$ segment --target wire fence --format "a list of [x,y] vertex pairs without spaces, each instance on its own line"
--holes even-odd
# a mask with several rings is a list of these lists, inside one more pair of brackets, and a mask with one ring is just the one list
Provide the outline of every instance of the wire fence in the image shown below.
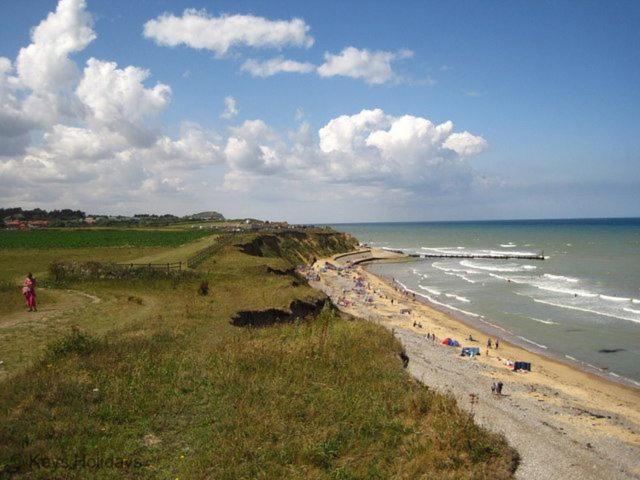
[[186,267],[191,269],[196,268],[205,260],[216,253],[224,246],[228,244],[233,237],[233,235],[221,235],[216,241],[215,243],[199,251],[187,259],[186,263]]
[[176,262],[158,263],[127,263],[122,265],[132,270],[135,269],[140,269],[157,270],[170,272],[176,270],[182,270],[184,265],[186,268],[186,263],[181,261]]

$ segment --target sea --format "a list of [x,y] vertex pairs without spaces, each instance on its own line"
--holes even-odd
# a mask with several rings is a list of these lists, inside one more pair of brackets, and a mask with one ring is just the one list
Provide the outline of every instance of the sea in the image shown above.
[[[374,273],[396,281],[427,302],[492,335],[500,337],[532,351],[553,357],[566,363],[635,387],[640,387],[640,218],[621,219],[585,219],[551,220],[333,224],[332,228],[352,234],[362,243],[377,247],[403,251],[415,255],[476,254],[515,258],[417,258],[412,262],[371,264],[368,269]],[[542,253],[543,260],[518,258]]]

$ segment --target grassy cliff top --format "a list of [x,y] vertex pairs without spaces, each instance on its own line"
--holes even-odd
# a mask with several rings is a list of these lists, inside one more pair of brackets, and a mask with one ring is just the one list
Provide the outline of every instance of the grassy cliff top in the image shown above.
[[[328,479],[385,478],[511,478],[518,456],[502,439],[479,428],[452,400],[416,383],[406,374],[397,355],[401,348],[388,331],[364,321],[342,317],[323,303],[324,297],[289,270],[294,264],[351,248],[355,239],[333,232],[321,231],[295,235],[259,232],[234,236],[201,264],[194,278],[118,281],[97,279],[46,291],[51,303],[43,302],[39,313],[29,316],[18,310],[0,312],[0,331],[4,346],[4,379],[0,394],[0,478],[230,478],[324,478]],[[272,311],[278,321],[258,327],[236,326],[232,321],[240,314],[257,315]],[[290,307],[297,301],[317,307],[296,318]],[[197,293],[204,280],[210,286],[207,296]]]

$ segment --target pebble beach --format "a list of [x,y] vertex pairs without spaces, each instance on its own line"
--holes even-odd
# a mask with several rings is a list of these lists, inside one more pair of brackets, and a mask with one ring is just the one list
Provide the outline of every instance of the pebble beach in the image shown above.
[[[359,253],[316,261],[310,273],[310,283],[327,294],[340,310],[357,318],[377,323],[392,331],[409,357],[408,371],[418,381],[429,387],[453,395],[461,406],[472,413],[477,423],[495,432],[502,433],[522,457],[515,478],[528,479],[560,479],[569,478],[592,479],[640,479],[640,391],[573,368],[556,360],[526,350],[501,339],[499,348],[487,348],[488,338],[494,343],[496,339],[404,291],[399,285],[368,272],[366,267],[354,264],[370,256],[396,262],[394,253],[378,251],[371,253]],[[455,338],[461,346],[480,347],[481,354],[473,358],[459,356],[462,349],[441,344],[443,338]],[[514,372],[512,365],[516,360],[531,363],[531,372]],[[499,381],[504,384],[503,395],[494,395],[491,391],[491,384]]]

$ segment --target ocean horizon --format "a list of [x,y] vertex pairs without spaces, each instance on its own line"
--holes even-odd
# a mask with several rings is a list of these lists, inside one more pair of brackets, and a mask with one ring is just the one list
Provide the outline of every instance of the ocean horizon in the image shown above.
[[360,225],[383,224],[473,224],[496,223],[504,223],[509,224],[526,223],[573,224],[599,224],[612,222],[618,224],[640,224],[640,216],[634,216],[626,217],[598,217],[538,218],[516,219],[484,219],[480,220],[476,219],[458,220],[414,220],[392,221],[351,222],[326,222],[318,223],[318,225],[325,225],[335,227],[343,225]]
[[[375,247],[400,250],[413,255],[484,254],[504,255],[517,258],[416,258],[413,262],[376,264],[367,267],[374,273],[387,278],[392,278],[429,303],[485,331],[531,350],[630,385],[640,388],[640,217],[611,218],[445,221],[351,223],[329,224],[335,228],[354,235],[361,242]],[[517,256],[544,252],[544,260],[522,259]]]

